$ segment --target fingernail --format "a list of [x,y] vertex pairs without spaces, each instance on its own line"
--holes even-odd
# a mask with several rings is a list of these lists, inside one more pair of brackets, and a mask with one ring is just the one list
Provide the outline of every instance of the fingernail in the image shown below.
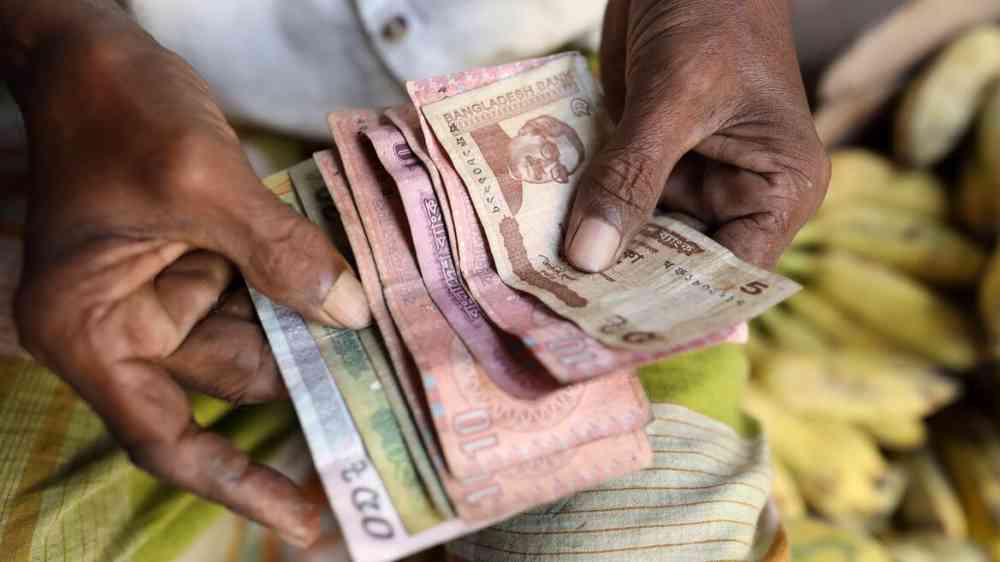
[[590,217],[583,220],[578,229],[567,253],[568,260],[577,267],[587,272],[598,272],[604,270],[612,264],[621,242],[621,236],[618,230],[606,222],[597,218]]
[[323,305],[324,311],[334,320],[344,326],[353,329],[361,329],[367,327],[371,321],[371,315],[368,303],[362,285],[351,271],[346,271],[341,274],[328,294]]

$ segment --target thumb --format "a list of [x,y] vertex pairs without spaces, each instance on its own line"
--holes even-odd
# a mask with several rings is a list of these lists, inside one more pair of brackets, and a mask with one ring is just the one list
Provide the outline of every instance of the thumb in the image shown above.
[[216,226],[211,236],[215,249],[235,263],[251,286],[276,302],[296,310],[307,319],[329,325],[357,329],[365,328],[371,322],[371,314],[362,286],[348,263],[321,229],[281,202],[249,173],[250,178],[242,183],[240,189],[233,190],[220,220],[212,221]]
[[564,244],[565,257],[574,266],[586,272],[599,272],[614,264],[620,253],[626,248],[632,237],[650,218],[669,175],[680,156],[690,148],[686,143],[671,142],[671,138],[684,139],[675,134],[685,129],[665,126],[665,117],[649,111],[648,116],[631,112],[627,105],[622,121],[606,144],[590,164],[577,187]]

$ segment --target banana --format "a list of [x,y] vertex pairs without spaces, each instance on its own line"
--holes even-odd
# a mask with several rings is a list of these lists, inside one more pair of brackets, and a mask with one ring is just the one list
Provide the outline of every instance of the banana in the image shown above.
[[805,502],[789,470],[777,459],[772,458],[771,463],[773,477],[771,494],[782,518],[787,520],[802,517],[806,514]]
[[885,548],[865,532],[837,527],[816,519],[806,517],[786,522],[786,528],[789,538],[791,559],[797,562],[894,562],[893,558]]
[[967,518],[969,534],[975,540],[989,549],[994,562],[1000,559],[1000,479],[1000,435],[991,421],[980,416],[967,413],[963,416],[950,419],[945,429],[935,433],[935,441],[943,462],[952,478]]
[[981,547],[970,541],[932,533],[920,533],[910,535],[891,537],[885,545],[895,562],[989,562],[989,558]]
[[935,533],[950,539],[965,539],[968,535],[968,524],[957,494],[941,465],[930,451],[925,450],[913,454],[905,460],[904,466],[908,476],[909,485],[901,505],[901,518],[908,527]]
[[776,350],[776,346],[773,340],[756,327],[756,324],[751,324],[751,328],[744,349],[752,367],[755,371],[767,362]]
[[857,349],[880,350],[888,350],[893,346],[886,339],[840,309],[821,295],[810,288],[806,287],[786,301],[788,308],[809,322],[818,331],[837,346]]
[[1000,26],[984,25],[967,32],[951,43],[906,90],[896,116],[894,142],[896,152],[901,160],[921,168],[935,164],[953,150],[972,122],[994,79],[1000,76]]
[[[960,220],[973,231],[980,235],[987,236],[1000,232],[1000,174],[991,174],[979,160],[973,157],[968,159],[963,165],[959,182],[956,212]],[[993,157],[1000,159],[1000,152]],[[1000,143],[1000,138],[996,142]]]
[[819,233],[820,244],[828,248],[845,251],[892,266],[916,277],[930,282],[949,285],[970,285],[978,279],[987,261],[987,255],[980,246],[941,221],[906,211],[866,205],[842,208],[825,214],[814,221],[810,228]]
[[869,327],[904,348],[953,369],[968,369],[977,362],[976,336],[973,328],[959,310],[941,297],[916,281],[884,266],[860,259],[843,252],[829,252],[822,255],[817,261],[818,266],[813,277],[816,289],[849,313],[864,321]]
[[762,422],[767,432],[769,443],[776,457],[787,466],[807,503],[818,512],[836,521],[859,521],[889,513],[898,505],[905,484],[905,476],[899,471],[894,471],[882,456],[873,440],[863,432],[845,423],[818,418],[807,418],[794,415],[760,389],[751,385],[747,390],[744,403],[745,410]]
[[880,421],[866,420],[859,422],[857,425],[873,436],[881,447],[894,451],[908,451],[918,449],[927,443],[927,428],[921,418],[898,416],[890,412],[885,414]]
[[935,374],[922,364],[880,353],[854,350],[845,350],[831,353],[796,353],[787,351],[775,353],[760,370],[758,382],[772,396],[797,413],[854,423],[883,426],[880,430],[891,442],[894,434],[904,434],[901,443],[912,442],[914,433],[922,433],[910,427],[891,427],[890,420],[918,420],[954,400],[958,394],[958,384],[950,379]]
[[780,349],[808,353],[823,353],[829,349],[829,342],[817,331],[810,324],[778,307],[774,307],[759,316],[756,320]]
[[1000,360],[1000,249],[998,249],[988,266],[979,288],[979,311],[991,343],[989,353],[993,359]]
[[[983,110],[978,125],[976,144],[976,155],[986,174],[996,182],[1000,177],[1000,89],[995,89],[992,93]],[[994,200],[994,211],[1000,214],[1000,204]],[[994,195],[998,194],[1000,188],[994,183]]]
[[[815,254],[801,249],[794,246],[784,253],[776,266],[776,271],[781,274],[795,279],[807,281],[813,276],[817,267],[817,258]],[[807,224],[803,230],[807,229],[811,225]]]
[[890,160],[872,151],[856,148],[835,150],[831,155],[831,181],[826,198],[820,210],[820,214],[847,206],[861,204],[905,210],[931,217],[945,217],[948,212],[947,194],[942,185],[931,175],[919,172],[899,172]]

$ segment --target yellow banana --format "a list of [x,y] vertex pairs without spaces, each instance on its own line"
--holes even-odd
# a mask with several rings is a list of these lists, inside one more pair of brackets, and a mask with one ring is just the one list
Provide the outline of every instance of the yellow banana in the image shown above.
[[819,231],[823,246],[838,250],[842,250],[892,266],[918,278],[936,283],[956,285],[971,284],[977,280],[987,260],[986,252],[977,244],[943,222],[906,211],[867,205],[848,207],[832,211],[816,219],[809,228]]
[[908,451],[918,449],[927,443],[927,429],[922,418],[899,416],[890,412],[884,413],[883,418],[877,421],[873,420],[865,420],[858,423],[860,427],[870,434],[884,448],[896,451]]
[[[993,178],[995,196],[1000,190],[996,182],[1000,177],[1000,89],[994,89],[982,112],[978,125],[976,148],[976,156],[984,171],[988,177]],[[994,211],[1000,215],[1000,202],[994,199]]]
[[893,558],[885,548],[868,534],[859,530],[853,530],[834,526],[816,519],[806,517],[786,522],[786,530],[789,537],[791,559],[797,562],[894,562]]
[[990,353],[993,359],[1000,360],[1000,250],[999,248],[987,267],[987,271],[981,282],[979,290],[979,311],[991,342]]
[[901,517],[907,526],[939,534],[950,539],[965,539],[968,535],[968,524],[958,496],[942,466],[930,451],[925,450],[916,453],[907,458],[904,464],[909,483],[901,507]]
[[1000,75],[1000,26],[984,25],[966,33],[950,44],[906,90],[896,117],[894,143],[897,155],[904,161],[920,167],[933,165],[949,154],[955,147],[972,122],[994,79]]
[[861,204],[905,210],[932,217],[945,217],[948,212],[947,194],[942,185],[931,175],[918,172],[898,172],[890,160],[879,154],[865,149],[851,148],[835,150],[831,155],[831,178],[827,196],[820,210],[820,215],[847,206]]
[[780,349],[808,353],[812,352],[821,353],[829,350],[829,342],[816,330],[810,324],[780,308],[775,307],[760,315],[756,320]]
[[960,311],[941,297],[916,281],[887,267],[840,252],[828,252],[817,260],[818,266],[814,278],[816,289],[873,329],[905,349],[931,359],[951,369],[968,369],[977,362],[976,336],[972,327]]
[[834,520],[847,521],[867,520],[893,511],[901,497],[906,478],[898,471],[894,471],[884,459],[872,439],[863,432],[845,423],[818,418],[807,418],[795,415],[752,384],[747,390],[744,405],[747,412],[757,418],[765,427],[772,450],[778,459],[787,466],[808,504],[818,512]]
[[895,432],[914,434],[913,428],[891,428],[886,419],[909,419],[916,420],[939,409],[956,398],[959,388],[953,380],[935,374],[922,364],[880,353],[851,350],[844,350],[831,353],[809,353],[777,352],[760,369],[758,381],[761,386],[782,403],[798,413],[848,422],[884,425],[883,434],[890,435]]
[[991,421],[975,414],[949,420],[950,424],[939,433],[935,432],[935,441],[943,462],[952,478],[967,518],[969,532],[971,537],[988,548],[994,561],[1000,560],[1000,504],[1000,436]]
[[787,306],[796,314],[809,321],[811,325],[837,346],[851,348],[877,350],[888,350],[893,346],[886,339],[846,313],[821,295],[810,288],[806,287],[786,301]]
[[782,517],[787,520],[804,516],[806,512],[805,502],[789,470],[778,460],[772,458],[771,464],[773,476],[771,494]]
[[[968,159],[963,165],[958,190],[957,206],[956,211],[962,222],[976,233],[986,236],[1000,232],[1000,174],[993,174],[975,157]],[[1000,152],[993,157],[1000,159]],[[1000,169],[1000,163],[995,165]],[[1000,138],[996,142],[1000,143]]]
[[891,537],[887,540],[885,546],[891,554],[895,562],[989,562],[989,558],[980,546],[968,540],[958,539],[935,533],[921,533],[909,535]]

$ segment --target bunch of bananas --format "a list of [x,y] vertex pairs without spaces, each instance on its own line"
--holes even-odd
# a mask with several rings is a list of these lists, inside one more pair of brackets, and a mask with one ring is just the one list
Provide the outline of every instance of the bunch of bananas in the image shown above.
[[801,282],[804,290],[754,321],[747,349],[754,370],[744,409],[765,424],[773,456],[774,496],[787,524],[794,560],[1000,562],[1000,412],[962,395],[964,386],[1000,389],[1000,251],[995,243],[1000,232],[1000,85],[1000,27],[986,24],[958,38],[910,84],[895,115],[894,159],[860,147],[833,151],[831,189],[816,217],[802,229],[777,269]]

